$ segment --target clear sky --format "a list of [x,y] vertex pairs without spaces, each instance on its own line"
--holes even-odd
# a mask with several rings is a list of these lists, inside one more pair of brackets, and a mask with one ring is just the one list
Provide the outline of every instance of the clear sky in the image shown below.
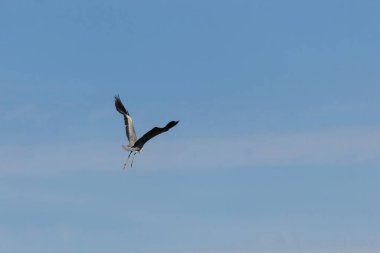
[[[98,0],[69,0],[63,1],[33,0],[1,0],[0,12],[0,253],[128,253],[323,253],[380,253],[380,72],[380,1],[322,0],[317,1],[243,0],[156,0],[152,1]],[[132,115],[138,136],[154,126],[162,126],[171,120],[181,120],[176,127],[148,143],[143,153],[136,156],[134,167],[124,172],[122,167],[127,155],[120,146],[126,142],[122,116],[115,111],[113,97],[118,93]]]

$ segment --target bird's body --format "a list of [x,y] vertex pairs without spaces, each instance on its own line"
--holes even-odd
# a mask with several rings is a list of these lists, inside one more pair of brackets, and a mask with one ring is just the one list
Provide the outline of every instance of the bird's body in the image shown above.
[[141,148],[141,149],[137,147],[131,147],[128,145],[122,145],[123,149],[127,151],[136,152],[140,152],[144,149]]
[[[142,136],[142,137],[138,139],[135,131],[132,119],[129,113],[126,109],[121,101],[119,96],[115,96],[115,106],[117,111],[123,115],[126,131],[126,133],[129,143],[128,145],[122,145],[123,149],[130,152],[128,159],[129,159],[132,153],[134,154],[141,152],[146,142],[158,135],[169,130],[171,128],[178,124],[179,121],[170,121],[166,126],[162,128],[158,127],[153,128]],[[126,168],[128,160],[124,165],[124,168]],[[133,164],[133,160],[132,159],[131,168]]]

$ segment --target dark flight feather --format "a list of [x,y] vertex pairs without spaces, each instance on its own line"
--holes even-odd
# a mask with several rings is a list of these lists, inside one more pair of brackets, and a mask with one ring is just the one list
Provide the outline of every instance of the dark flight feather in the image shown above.
[[179,121],[170,121],[166,126],[162,128],[156,127],[153,128],[142,136],[142,137],[137,140],[133,147],[137,147],[141,149],[147,141],[160,134],[167,131],[173,127],[178,124]]
[[121,100],[118,94],[116,97],[115,95],[115,106],[118,112],[124,115],[127,114],[125,115],[129,115],[129,113],[126,109],[121,101]]
[[[133,145],[136,141],[137,139],[134,127],[132,121],[131,117],[130,117],[129,113],[126,109],[121,101],[120,97],[118,96],[119,95],[115,96],[115,106],[117,111],[123,115],[126,133],[128,139],[130,143],[130,145]],[[128,119],[129,117],[129,121]]]

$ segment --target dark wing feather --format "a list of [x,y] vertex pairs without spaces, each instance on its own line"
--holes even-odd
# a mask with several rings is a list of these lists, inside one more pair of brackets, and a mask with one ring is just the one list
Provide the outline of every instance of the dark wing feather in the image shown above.
[[129,113],[126,109],[121,101],[119,96],[115,96],[115,106],[117,111],[123,115],[125,124],[126,134],[131,146],[135,143],[137,139],[133,123],[132,119],[129,114]]
[[137,140],[133,147],[135,147],[142,148],[147,141],[160,134],[167,131],[171,128],[178,124],[179,121],[170,121],[166,126],[162,128],[156,127],[153,128],[142,136],[142,137]]
[[118,94],[116,97],[115,95],[115,104],[116,110],[120,113],[124,115],[127,114],[125,115],[129,115],[129,113],[126,109],[121,101],[120,97],[119,96]]

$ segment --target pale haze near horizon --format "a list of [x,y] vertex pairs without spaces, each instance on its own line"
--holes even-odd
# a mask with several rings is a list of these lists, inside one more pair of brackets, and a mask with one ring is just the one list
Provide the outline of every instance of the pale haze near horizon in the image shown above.
[[[17,1],[3,0],[0,12],[0,252],[31,252],[116,253],[133,252],[156,253],[166,252],[279,253],[304,252],[309,253],[380,252],[380,170],[379,70],[380,64],[380,3],[373,1],[170,1],[166,0],[150,1]],[[137,154],[133,169],[121,170],[127,154],[120,148],[126,141],[122,117],[114,109],[113,98],[118,93],[133,117],[138,136],[155,126],[164,126],[169,120],[181,120],[175,128],[147,143],[142,154]]]

